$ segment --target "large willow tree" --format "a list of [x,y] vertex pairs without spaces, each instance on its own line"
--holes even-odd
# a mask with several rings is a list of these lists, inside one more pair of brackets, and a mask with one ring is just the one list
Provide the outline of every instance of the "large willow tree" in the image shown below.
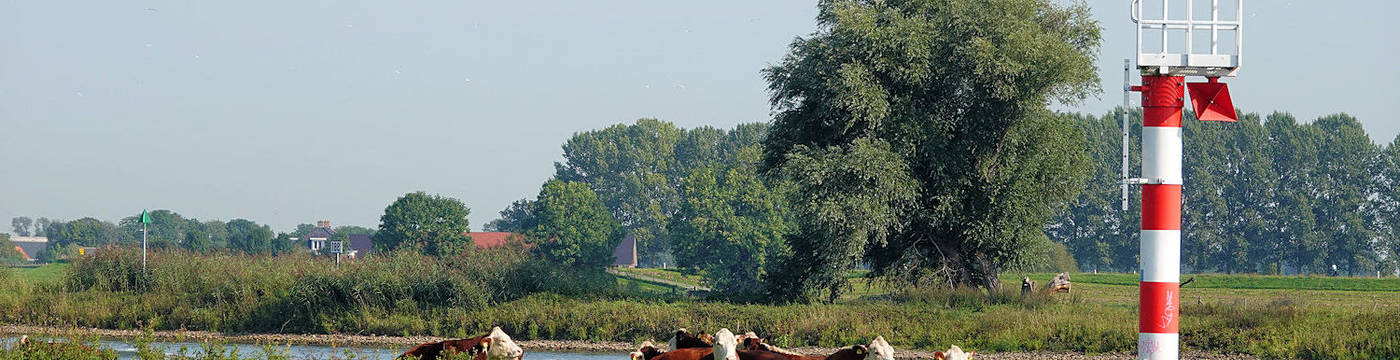
[[1032,249],[1048,241],[1043,230],[1049,218],[1079,193],[1089,172],[1083,136],[1068,118],[1048,111],[1051,102],[1073,103],[1098,90],[1095,59],[1100,39],[1099,29],[1084,5],[1062,6],[1047,0],[900,0],[821,1],[818,32],[794,41],[783,62],[765,70],[777,118],[765,142],[765,169],[794,182],[793,203],[799,230],[788,240],[794,252],[783,273],[769,278],[776,294],[806,299],[823,293],[832,299],[842,291],[846,270],[863,262],[871,264],[875,275],[917,285],[998,287],[997,269],[1023,262]]

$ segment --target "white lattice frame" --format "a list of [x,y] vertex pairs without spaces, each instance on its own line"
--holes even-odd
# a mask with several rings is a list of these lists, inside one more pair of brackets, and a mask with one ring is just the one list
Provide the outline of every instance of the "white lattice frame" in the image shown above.
[[[1211,20],[1198,20],[1193,18],[1192,0],[1186,0],[1186,20],[1172,20],[1168,14],[1170,0],[1160,0],[1162,5],[1162,19],[1143,19],[1141,0],[1133,0],[1131,4],[1132,20],[1136,23],[1137,63],[1144,75],[1167,75],[1234,76],[1241,64],[1242,46],[1243,0],[1235,0],[1235,20],[1223,20],[1219,18],[1220,0],[1211,0]],[[1143,53],[1143,29],[1152,30],[1161,30],[1162,52]],[[1210,52],[1203,54],[1193,53],[1193,33],[1197,30],[1208,30],[1210,34]],[[1169,53],[1169,30],[1185,30],[1185,53]],[[1233,31],[1235,37],[1233,53],[1221,53],[1219,47],[1219,31]]]

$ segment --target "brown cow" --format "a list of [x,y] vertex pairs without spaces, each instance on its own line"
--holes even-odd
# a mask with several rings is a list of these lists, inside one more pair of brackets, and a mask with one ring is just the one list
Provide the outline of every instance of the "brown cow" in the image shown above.
[[[806,355],[788,350],[766,343],[765,339],[759,338],[750,332],[739,338],[742,345],[746,350],[772,352],[783,356],[788,360],[892,360],[893,350],[882,337],[878,337],[869,345],[863,345],[859,344],[844,348],[830,355]],[[871,351],[870,348],[880,347],[881,351]]]
[[694,335],[690,334],[687,329],[683,328],[676,330],[673,336],[668,343],[669,349],[672,350],[687,348],[708,348],[712,346],[714,338],[708,334],[702,333]]
[[784,355],[773,352],[761,350],[756,351],[752,350],[739,350],[735,349],[740,345],[740,339],[727,329],[722,329],[715,334],[712,357],[716,360],[788,360]]
[[637,351],[629,353],[630,360],[651,360],[665,353],[654,346],[650,341],[646,341],[641,345]]
[[455,352],[469,357],[474,360],[522,360],[524,351],[506,334],[498,327],[494,327],[490,333],[478,337],[422,344],[400,355],[398,359],[415,358],[423,360],[435,359],[449,352]]
[[713,348],[684,348],[667,351],[656,356],[653,360],[713,360]]
[[766,339],[761,338],[752,332],[749,332],[739,337],[740,345],[741,349],[749,351],[766,351],[776,353],[783,356],[789,360],[822,360],[827,358],[826,356],[816,355],[806,355],[783,349],[773,345],[766,343]]
[[868,345],[858,344],[849,347],[843,348],[832,354],[825,357],[823,359],[832,360],[864,360],[870,353]]
[[438,342],[421,344],[400,355],[397,359],[409,359],[434,360],[449,353],[454,353],[468,357],[473,360],[487,360],[487,352],[490,346],[491,338],[483,336],[481,337],[453,340],[449,340]]

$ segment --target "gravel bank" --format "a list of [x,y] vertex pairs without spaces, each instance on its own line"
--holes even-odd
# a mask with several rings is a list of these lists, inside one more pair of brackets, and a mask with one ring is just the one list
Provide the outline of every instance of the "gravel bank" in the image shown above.
[[[441,341],[447,338],[424,336],[335,335],[317,334],[240,334],[200,331],[155,331],[152,336],[159,341],[187,341],[200,342],[217,340],[226,342],[250,344],[282,344],[400,348],[406,349],[422,343]],[[625,353],[636,349],[636,344],[620,342],[606,342],[563,340],[515,340],[527,351],[614,353]],[[142,335],[142,331],[86,328],[65,328],[13,325],[0,325],[0,334],[12,335],[93,336],[112,338],[134,338]],[[1115,354],[1089,355],[1074,353],[1012,352],[1002,353],[977,354],[976,359],[1028,360],[1033,359],[1103,360],[1137,359],[1134,354]],[[1186,359],[1258,359],[1249,355],[1190,352],[1181,355]],[[915,350],[896,350],[896,358],[903,360],[925,360],[933,358],[933,351]],[[789,350],[810,354],[828,354],[837,350],[832,348],[802,347]]]

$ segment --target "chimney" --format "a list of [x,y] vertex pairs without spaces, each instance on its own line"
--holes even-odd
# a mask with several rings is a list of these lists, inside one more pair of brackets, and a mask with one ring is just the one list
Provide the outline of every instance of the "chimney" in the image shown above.
[[316,222],[316,227],[321,228],[319,227],[329,228],[331,223],[327,220],[321,220]]

